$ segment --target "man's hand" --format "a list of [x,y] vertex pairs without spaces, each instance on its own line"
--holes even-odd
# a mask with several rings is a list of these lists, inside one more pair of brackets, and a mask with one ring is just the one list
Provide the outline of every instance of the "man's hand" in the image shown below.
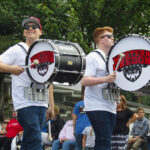
[[17,65],[10,65],[4,64],[4,63],[0,61],[0,72],[4,72],[9,73],[15,75],[19,75],[24,72],[24,69]]
[[19,75],[24,72],[24,69],[19,66],[15,65],[11,66],[10,67],[10,73],[14,75]]
[[47,111],[47,115],[50,116],[47,118],[52,119],[54,118],[54,110],[49,107]]
[[115,81],[116,77],[116,72],[114,72],[105,77],[106,81],[106,82],[111,83]]

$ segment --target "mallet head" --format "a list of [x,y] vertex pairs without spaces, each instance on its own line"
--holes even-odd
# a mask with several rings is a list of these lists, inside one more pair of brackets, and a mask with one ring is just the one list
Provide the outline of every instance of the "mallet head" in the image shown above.
[[122,58],[125,57],[125,54],[122,53],[118,56]]
[[37,59],[36,59],[32,62],[36,65],[40,64],[39,63],[39,60]]

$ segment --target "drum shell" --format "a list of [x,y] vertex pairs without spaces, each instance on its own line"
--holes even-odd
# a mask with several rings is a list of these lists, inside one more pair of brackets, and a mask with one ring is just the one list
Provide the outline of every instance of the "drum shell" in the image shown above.
[[57,53],[55,50],[55,58],[56,62],[55,66],[55,70],[53,74],[50,78],[49,81],[52,82],[52,81],[54,82],[63,83],[68,82],[69,84],[70,85],[75,84],[79,82],[83,75],[84,74],[86,61],[84,52],[83,51],[80,46],[75,43],[66,42],[65,45],[66,47],[67,45],[71,46],[73,51],[71,52],[67,52],[69,51],[65,49],[64,45],[60,45],[63,44],[63,41],[51,41],[55,44],[57,51]]

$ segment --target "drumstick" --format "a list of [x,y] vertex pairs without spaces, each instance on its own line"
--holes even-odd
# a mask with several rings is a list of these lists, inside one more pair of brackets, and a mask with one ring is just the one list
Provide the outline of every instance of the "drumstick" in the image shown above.
[[116,72],[117,71],[119,66],[122,59],[123,58],[125,57],[125,53],[124,55],[123,53],[119,55],[119,59],[116,66],[115,71]]
[[21,68],[26,69],[33,65],[38,65],[39,63],[39,61],[40,60],[36,59],[33,61],[34,62],[26,66],[25,66]]
[[52,122],[48,121],[48,137],[50,141],[52,141],[51,128],[51,123]]

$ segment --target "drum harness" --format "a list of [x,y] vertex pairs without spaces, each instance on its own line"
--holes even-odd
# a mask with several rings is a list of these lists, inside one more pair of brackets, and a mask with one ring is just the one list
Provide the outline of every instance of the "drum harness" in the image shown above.
[[[102,95],[105,100],[114,101],[119,101],[120,91],[118,87],[113,83],[108,84],[108,87],[107,88],[103,88],[102,91]],[[99,55],[104,61],[106,64],[106,61],[101,53],[102,52],[100,52],[97,50],[92,51],[95,52],[98,54],[99,54]]]
[[[48,103],[49,94],[49,90],[48,90],[50,83],[39,83],[31,82],[31,86],[29,87],[24,87],[24,97],[29,100],[36,102],[41,102],[39,101],[43,102]],[[27,51],[21,43],[16,44],[21,47],[25,52],[27,55]]]

